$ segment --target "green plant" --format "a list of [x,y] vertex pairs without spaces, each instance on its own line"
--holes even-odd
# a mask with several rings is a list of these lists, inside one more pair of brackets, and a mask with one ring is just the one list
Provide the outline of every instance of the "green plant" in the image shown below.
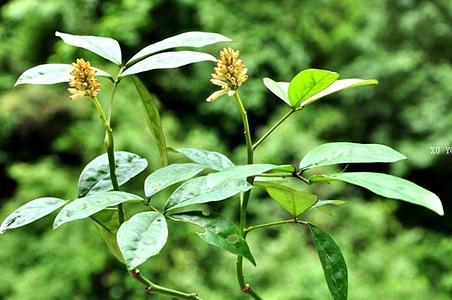
[[[90,97],[105,129],[105,154],[100,155],[87,164],[80,174],[76,199],[70,200],[48,197],[33,200],[20,207],[4,220],[0,227],[0,233],[28,224],[61,208],[54,222],[53,229],[72,221],[87,218],[91,219],[113,255],[126,266],[132,277],[145,286],[147,292],[167,295],[182,299],[202,299],[197,294],[183,292],[157,285],[143,276],[137,268],[151,257],[157,255],[164,246],[168,237],[167,221],[193,224],[203,229],[199,236],[205,241],[237,256],[237,279],[242,291],[255,299],[262,299],[246,280],[243,270],[243,258],[257,265],[246,239],[251,231],[292,223],[303,225],[308,228],[317,249],[328,287],[334,299],[346,299],[348,294],[348,277],[346,263],[336,242],[324,231],[301,217],[311,209],[325,209],[325,205],[342,205],[344,200],[323,200],[309,190],[309,185],[342,181],[363,187],[384,197],[402,200],[426,207],[442,215],[442,203],[436,195],[409,181],[387,174],[367,172],[344,172],[333,174],[319,174],[311,170],[321,166],[355,163],[391,163],[407,158],[398,152],[384,145],[341,142],[323,144],[308,152],[298,166],[290,165],[254,164],[254,152],[288,117],[327,95],[349,88],[379,83],[375,80],[339,79],[339,73],[316,69],[303,70],[289,82],[276,82],[269,78],[264,78],[265,86],[289,106],[289,111],[253,144],[247,113],[238,91],[247,79],[247,70],[237,51],[228,48],[221,51],[211,82],[221,88],[206,99],[210,102],[227,95],[234,98],[243,121],[247,160],[246,165],[235,165],[225,154],[194,148],[167,148],[158,109],[157,100],[135,74],[155,69],[175,68],[200,61],[217,61],[212,55],[193,51],[162,51],[177,47],[198,47],[231,40],[219,34],[200,32],[187,32],[145,47],[124,64],[118,42],[110,38],[72,35],[56,32],[66,44],[89,50],[116,64],[119,70],[115,76],[93,67],[82,59],[72,64],[50,64],[37,66],[24,72],[15,84],[51,84],[69,81],[71,99]],[[149,126],[159,149],[161,167],[149,175],[144,182],[144,197],[120,191],[119,187],[146,169],[147,160],[133,153],[114,150],[114,140],[111,122],[116,87],[129,76],[140,96]],[[251,192],[254,188],[263,189],[289,214],[291,218],[253,225],[247,224],[247,215]],[[240,193],[239,227],[216,213],[206,214],[201,210],[206,203],[229,199]],[[152,200],[155,194],[175,184],[180,184],[167,201],[163,208],[156,207]],[[96,76],[110,79],[113,87],[107,103],[102,104],[97,95],[102,91]],[[182,155],[193,162],[169,164],[168,151]]]

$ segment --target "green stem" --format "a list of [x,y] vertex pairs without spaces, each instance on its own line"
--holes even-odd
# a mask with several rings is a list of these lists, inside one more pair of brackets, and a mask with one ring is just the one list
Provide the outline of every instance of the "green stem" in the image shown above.
[[297,218],[294,218],[290,219],[272,222],[256,225],[247,227],[245,230],[246,234],[247,233],[254,230],[263,228],[275,226],[289,223],[304,224],[308,224],[305,222],[297,219]]
[[252,145],[252,149],[255,150],[267,137],[293,113],[298,110],[297,108],[293,108],[288,112],[275,124],[254,144]]
[[[106,131],[106,135],[104,141],[105,147],[106,147],[109,165],[110,176],[113,188],[115,191],[119,191],[119,186],[116,174],[116,165],[114,155],[114,145],[113,132],[110,126],[110,122],[107,119],[100,103],[97,97],[92,97],[93,102]],[[124,221],[124,211],[121,203],[116,207],[118,207],[118,214],[119,222],[121,225]]]
[[[253,164],[253,157],[254,152],[252,144],[248,118],[247,113],[244,107],[240,97],[237,90],[234,95],[236,102],[238,108],[242,118],[243,125],[247,151],[247,164]],[[247,282],[246,284],[245,277],[243,271],[243,256],[238,256],[236,263],[236,270],[238,282],[242,291],[250,296],[254,299],[259,300],[263,300],[251,287]],[[246,211],[250,195],[250,191],[248,191],[240,194],[240,233],[243,238],[246,238],[246,231],[245,233],[247,213]],[[253,179],[251,178],[246,179],[251,183]]]
[[203,299],[195,293],[186,293],[164,287],[156,284],[152,282],[146,278],[140,273],[139,269],[133,269],[130,273],[133,278],[144,286],[149,294],[153,294],[153,293],[170,296],[180,299],[199,300]]

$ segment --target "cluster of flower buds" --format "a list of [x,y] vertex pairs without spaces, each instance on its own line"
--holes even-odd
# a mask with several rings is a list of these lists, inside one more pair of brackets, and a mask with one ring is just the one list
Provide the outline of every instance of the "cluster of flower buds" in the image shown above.
[[71,78],[69,85],[68,91],[72,94],[70,97],[71,100],[75,100],[85,96],[92,97],[96,97],[100,90],[100,85],[95,77],[96,73],[95,69],[91,67],[89,62],[82,59],[77,59],[75,63],[72,63],[73,69],[70,74]]

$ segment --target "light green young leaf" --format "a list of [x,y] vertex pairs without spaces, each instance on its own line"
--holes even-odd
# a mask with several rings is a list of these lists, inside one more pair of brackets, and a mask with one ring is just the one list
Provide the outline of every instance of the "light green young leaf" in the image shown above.
[[115,209],[106,209],[99,212],[91,216],[91,218],[96,229],[106,244],[109,250],[120,262],[125,264],[125,261],[119,249],[116,238],[116,234],[120,224],[119,221],[118,211],[115,207]]
[[168,200],[165,206],[165,211],[173,210],[173,209],[191,205],[224,200],[225,199],[233,196],[241,192],[245,192],[253,187],[245,179],[236,179],[225,181],[210,180],[206,175],[201,177],[198,177],[184,183],[175,190]]
[[144,186],[145,194],[147,198],[151,197],[158,192],[174,184],[188,179],[196,175],[206,168],[205,166],[195,163],[187,163],[183,164],[172,164],[167,166],[163,168],[158,169],[148,176],[145,181]]
[[[78,189],[78,197],[83,197],[95,193],[103,191],[108,191],[113,189],[110,176],[110,172],[107,153],[106,153],[97,157],[87,164],[83,170],[79,178]],[[115,156],[116,174],[119,185],[122,185],[146,169],[148,163],[145,159],[133,153],[122,151],[115,151],[114,156]]]
[[200,149],[192,148],[179,148],[174,150],[181,154],[182,154],[191,160],[197,163],[205,166],[214,170],[220,171],[234,166],[234,164],[224,155],[218,152],[209,151]]
[[126,262],[127,267],[129,271],[134,269],[151,257],[157,255],[166,243],[168,235],[167,225],[164,216],[157,212],[143,212],[135,215],[121,225],[117,233],[117,242],[120,250]]
[[324,181],[330,181],[339,180],[363,187],[381,196],[393,199],[402,200],[425,207],[435,212],[440,215],[443,215],[444,213],[441,201],[435,194],[407,180],[387,174],[368,172],[348,172],[329,175],[323,175]]
[[324,90],[318,93],[303,101],[300,105],[301,108],[319,99],[336,92],[347,89],[367,85],[371,85],[378,84],[378,81],[374,79],[367,80],[352,78],[348,79],[344,79],[338,80],[334,82]]
[[65,223],[76,220],[86,218],[110,206],[114,206],[127,201],[136,200],[143,200],[142,198],[136,195],[124,192],[114,191],[108,192],[100,192],[91,194],[91,195],[76,199],[65,206],[63,208],[56,217],[54,221],[53,228],[55,229]]
[[244,165],[234,166],[215,173],[211,173],[206,176],[209,182],[212,183],[238,179],[245,179],[249,177],[258,175],[268,171],[280,167],[272,164],[250,164],[248,165]]
[[142,49],[129,60],[126,65],[127,66],[134,64],[134,63],[147,57],[154,53],[164,50],[177,47],[201,47],[212,44],[220,42],[224,42],[231,41],[230,39],[222,35],[217,33],[203,32],[187,32],[174,36],[173,36],[158,42],[150,45]]
[[288,93],[289,83],[287,82],[276,82],[270,78],[265,77],[263,80],[264,85],[274,94],[290,106],[292,107],[292,105],[290,101],[289,102]]
[[339,248],[333,239],[325,232],[319,228],[311,224],[308,224],[312,237],[315,243],[322,266],[327,284],[331,294],[335,300],[346,300],[348,296],[348,273],[345,260]]
[[43,198],[39,198],[28,202],[17,209],[12,213],[1,223],[0,228],[0,234],[3,234],[6,230],[20,227],[35,221],[51,213],[59,208],[64,205],[66,201],[61,199],[49,197],[45,197]]
[[271,198],[273,199],[283,208],[289,213],[294,216],[298,216],[306,211],[314,205],[318,200],[318,196],[307,192],[298,191],[287,186],[280,184],[276,182],[269,182],[264,185],[266,189]]
[[149,92],[141,80],[136,76],[132,76],[133,82],[140,96],[141,102],[143,105],[147,116],[146,120],[149,128],[156,142],[159,152],[162,167],[168,165],[168,157],[165,137],[160,116],[158,108],[158,101],[156,97]]
[[223,249],[235,255],[239,255],[245,257],[254,265],[256,265],[254,258],[251,253],[248,245],[245,239],[240,236],[240,230],[231,222],[222,216],[217,214],[212,214],[205,216],[200,212],[189,212],[191,213],[177,214],[170,216],[177,220],[193,224],[202,228],[206,231],[198,234],[203,240],[212,245]]
[[300,169],[308,169],[313,167],[337,164],[346,163],[362,163],[385,162],[385,163],[396,162],[407,158],[404,155],[386,146],[378,144],[366,144],[343,142],[334,142],[320,145],[307,153],[301,161],[300,164]]
[[315,208],[326,205],[336,205],[336,206],[345,204],[347,202],[343,200],[319,200],[311,207],[314,208]]
[[69,34],[56,31],[55,35],[61,38],[66,44],[77,47],[86,49],[118,65],[121,65],[122,61],[121,54],[121,50],[118,42],[111,38],[94,36],[76,35]]
[[[70,73],[74,67],[70,64],[42,64],[29,69],[22,73],[16,82],[15,86],[22,84],[39,84],[48,85],[52,84],[65,82],[69,82],[71,78]],[[97,68],[93,68],[96,70],[96,76],[112,78],[112,76],[106,72]]]
[[288,96],[292,107],[295,107],[303,101],[320,92],[325,89],[329,86],[339,78],[339,74],[334,72],[324,70],[314,69],[306,69],[297,74],[291,81],[289,85],[288,92]]
[[156,69],[160,69],[177,68],[185,65],[203,61],[211,61],[216,62],[216,58],[209,54],[200,52],[190,51],[175,51],[171,52],[165,52],[153,55],[142,60],[125,69],[125,71],[119,76],[122,77],[143,72]]

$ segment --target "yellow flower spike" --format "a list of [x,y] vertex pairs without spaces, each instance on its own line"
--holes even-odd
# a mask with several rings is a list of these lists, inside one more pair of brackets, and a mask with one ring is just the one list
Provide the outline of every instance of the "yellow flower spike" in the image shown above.
[[213,101],[222,96],[226,94],[230,96],[234,95],[236,90],[248,79],[247,73],[247,69],[245,65],[242,60],[238,58],[240,54],[239,50],[236,51],[231,48],[224,48],[220,53],[220,58],[217,62],[217,65],[214,69],[214,73],[212,73],[212,79],[209,81],[213,84],[221,87],[221,90],[215,92],[206,99],[207,103]]
[[96,70],[90,66],[90,62],[86,61],[83,59],[77,59],[75,63],[72,63],[74,69],[70,72],[71,78],[69,84],[68,92],[72,94],[70,97],[71,100],[75,100],[87,96],[92,98],[96,97],[100,90],[100,85],[95,77],[96,73]]

